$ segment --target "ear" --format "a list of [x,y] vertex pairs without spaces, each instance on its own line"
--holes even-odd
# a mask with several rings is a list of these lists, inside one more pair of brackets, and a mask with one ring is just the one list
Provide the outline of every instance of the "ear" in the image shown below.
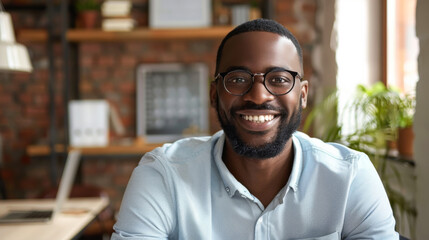
[[210,104],[213,108],[217,109],[217,83],[216,81],[212,81],[210,85]]
[[303,80],[300,82],[301,88],[301,95],[300,93],[301,100],[300,98],[302,108],[305,109],[307,105],[308,88],[308,82],[307,80]]

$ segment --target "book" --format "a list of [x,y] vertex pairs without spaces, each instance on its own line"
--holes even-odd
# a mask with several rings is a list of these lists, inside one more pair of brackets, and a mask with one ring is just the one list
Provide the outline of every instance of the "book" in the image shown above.
[[105,31],[129,31],[133,29],[136,25],[136,21],[134,19],[130,18],[107,18],[102,20],[102,29]]
[[106,0],[102,5],[101,10],[103,18],[101,25],[104,31],[129,31],[133,29],[136,25],[136,21],[130,16],[130,13],[132,5],[131,1],[127,0]]
[[127,16],[131,13],[130,12],[132,6],[131,1],[125,0],[108,0],[104,2],[103,3],[101,7],[101,12],[103,17],[116,17]]

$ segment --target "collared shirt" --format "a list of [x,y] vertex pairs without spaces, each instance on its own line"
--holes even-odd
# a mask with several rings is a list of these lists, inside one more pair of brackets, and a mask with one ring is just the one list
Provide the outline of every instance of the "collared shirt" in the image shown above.
[[293,134],[294,159],[293,168],[287,183],[266,208],[255,196],[231,174],[221,159],[225,138],[224,132],[220,131],[211,137],[187,138],[164,146],[146,154],[133,172],[124,196],[112,239],[155,239],[210,240],[315,239],[319,240],[342,239],[400,239],[394,230],[395,222],[389,202],[377,172],[366,155],[334,143],[328,144],[299,132]]

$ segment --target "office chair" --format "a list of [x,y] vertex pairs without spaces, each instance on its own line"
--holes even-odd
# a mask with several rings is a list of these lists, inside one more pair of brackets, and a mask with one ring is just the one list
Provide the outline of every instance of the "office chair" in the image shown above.
[[4,199],[8,198],[6,196],[6,190],[4,182],[2,176],[1,171],[1,167],[0,169],[0,199]]
[[409,239],[401,235],[400,236],[400,240],[409,240]]

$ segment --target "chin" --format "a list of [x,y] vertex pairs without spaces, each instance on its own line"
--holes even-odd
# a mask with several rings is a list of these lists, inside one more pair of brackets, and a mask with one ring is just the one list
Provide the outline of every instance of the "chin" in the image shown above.
[[[290,114],[286,112],[280,116],[280,123],[275,131],[274,136],[270,137],[267,141],[261,144],[254,144],[245,141],[246,137],[239,133],[233,122],[228,120],[224,111],[219,110],[219,103],[217,103],[216,109],[219,122],[232,148],[238,155],[249,158],[258,159],[266,159],[276,157],[283,151],[286,144],[292,137],[292,135],[298,128],[301,122],[302,110],[301,101],[298,107],[299,108]],[[259,132],[251,132],[252,137],[260,139],[269,132],[267,131],[263,131]]]
[[[240,134],[236,130],[235,126],[222,120],[222,118],[218,112],[219,121],[232,148],[236,153],[244,157],[256,159],[266,159],[275,157],[279,155],[283,150],[287,142],[291,139],[292,135],[297,129],[300,123],[302,109],[300,108],[297,112],[293,113],[290,121],[286,121],[286,116],[282,116],[281,122],[283,123],[278,126],[276,135],[270,138],[270,140],[260,144],[246,142]],[[264,135],[264,132],[257,132],[258,134],[255,134],[255,138],[260,137],[257,135]]]

